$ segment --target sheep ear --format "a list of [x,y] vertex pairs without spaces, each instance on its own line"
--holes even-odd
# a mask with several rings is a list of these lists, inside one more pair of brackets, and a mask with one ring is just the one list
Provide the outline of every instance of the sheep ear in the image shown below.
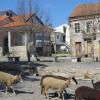
[[74,74],[72,77],[73,78],[75,78]]

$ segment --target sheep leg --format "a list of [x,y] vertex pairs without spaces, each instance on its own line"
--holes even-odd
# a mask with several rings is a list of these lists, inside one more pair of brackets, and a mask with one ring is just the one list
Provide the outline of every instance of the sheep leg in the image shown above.
[[60,92],[56,92],[58,93],[58,97],[60,98],[61,97]]
[[48,88],[44,89],[45,92],[44,93],[46,98],[50,100],[52,98],[48,96]]
[[48,91],[47,93],[48,89],[44,89],[44,94],[47,99],[48,97]]
[[64,94],[62,92],[62,100],[64,100]]
[[7,96],[7,91],[8,87],[6,85],[6,94]]
[[61,94],[62,96],[62,100],[64,100],[64,92],[62,90]]
[[10,86],[11,90],[12,88],[13,94],[16,94],[14,89],[13,86]]
[[65,89],[64,91],[69,99],[69,97],[70,97]]

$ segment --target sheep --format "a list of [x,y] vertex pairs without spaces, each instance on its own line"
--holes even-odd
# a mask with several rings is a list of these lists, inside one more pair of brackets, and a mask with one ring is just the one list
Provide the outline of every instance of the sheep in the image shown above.
[[84,100],[82,99],[87,100],[100,100],[100,91],[86,86],[82,86],[78,87],[75,91],[75,100]]
[[95,83],[93,82],[95,80],[92,80],[92,82],[91,82],[93,86],[95,89],[100,90],[100,81],[99,81]]
[[22,83],[22,79],[20,73],[19,75],[15,75],[15,76],[7,73],[5,72],[0,71],[0,83],[6,86],[6,93],[7,95],[7,90],[9,86],[13,91],[14,94],[16,94],[13,88],[12,84],[18,81],[21,81]]
[[64,100],[63,92],[64,92],[66,88],[70,85],[71,81],[72,78],[77,85],[77,82],[75,78],[73,77],[66,78],[61,76],[48,75],[44,75],[41,79],[40,83],[41,87],[41,94],[45,95],[46,99],[47,97],[47,95],[49,88],[56,90],[60,93],[61,93],[62,97],[62,100]]

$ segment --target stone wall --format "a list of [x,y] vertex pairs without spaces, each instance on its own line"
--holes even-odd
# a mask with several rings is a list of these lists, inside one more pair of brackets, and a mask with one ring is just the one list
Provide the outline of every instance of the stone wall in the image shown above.
[[11,47],[12,52],[11,56],[20,56],[20,58],[26,58],[27,56],[27,51],[25,46],[15,46]]

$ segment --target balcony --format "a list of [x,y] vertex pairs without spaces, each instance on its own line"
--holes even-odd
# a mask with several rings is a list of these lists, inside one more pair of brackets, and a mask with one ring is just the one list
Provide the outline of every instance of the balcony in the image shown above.
[[96,34],[83,34],[83,38],[85,41],[89,40],[93,40],[91,39],[96,40]]

